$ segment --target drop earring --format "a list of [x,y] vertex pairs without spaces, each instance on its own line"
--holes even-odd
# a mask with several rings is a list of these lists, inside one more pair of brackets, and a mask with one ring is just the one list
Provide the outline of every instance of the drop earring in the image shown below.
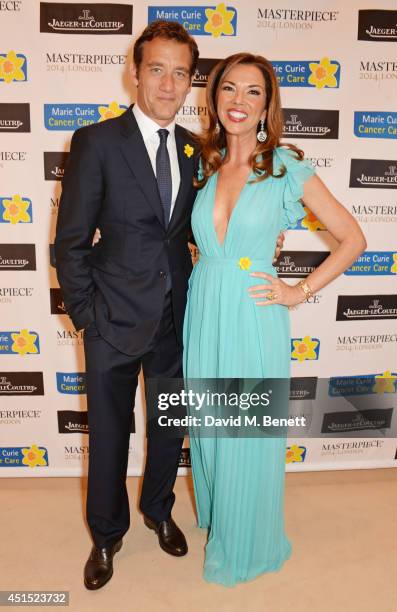
[[219,134],[220,130],[220,126],[218,120],[216,123],[215,129],[215,133],[218,134]]
[[260,130],[257,134],[257,140],[262,143],[263,142],[265,142],[267,138],[267,133],[265,130],[264,119],[261,119],[260,124]]

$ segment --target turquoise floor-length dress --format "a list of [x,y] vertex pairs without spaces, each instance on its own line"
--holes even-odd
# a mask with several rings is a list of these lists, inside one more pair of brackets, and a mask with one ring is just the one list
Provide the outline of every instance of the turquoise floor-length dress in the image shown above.
[[[288,308],[281,305],[257,306],[246,289],[262,281],[248,275],[253,271],[261,271],[277,276],[272,263],[277,238],[281,229],[292,227],[305,215],[301,202],[304,182],[315,172],[308,161],[298,161],[294,153],[280,147],[274,150],[273,161],[275,173],[283,165],[287,169],[283,178],[270,177],[259,183],[245,185],[234,208],[223,244],[219,244],[213,221],[213,214],[218,173],[211,176],[204,188],[199,191],[193,208],[192,227],[200,256],[190,278],[184,329],[184,375],[186,379],[219,378],[286,378],[290,376],[290,328]],[[262,573],[278,570],[291,553],[291,547],[284,530],[285,438],[252,438],[204,437],[192,435],[190,441],[192,468],[199,527],[210,529],[205,551],[204,579],[229,586],[252,579]],[[249,269],[245,269],[243,258],[250,258]]]

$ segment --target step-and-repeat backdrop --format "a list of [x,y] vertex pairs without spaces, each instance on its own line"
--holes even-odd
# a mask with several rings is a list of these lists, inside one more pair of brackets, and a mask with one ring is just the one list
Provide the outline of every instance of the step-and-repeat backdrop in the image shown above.
[[[74,129],[117,116],[135,99],[130,74],[132,43],[147,23],[159,18],[179,21],[196,39],[202,54],[192,89],[178,115],[178,123],[195,132],[206,125],[205,86],[209,70],[221,58],[241,50],[262,54],[271,60],[279,80],[285,117],[284,140],[302,147],[321,178],[361,225],[368,242],[367,250],[346,273],[292,312],[292,410],[307,417],[307,435],[288,439],[286,470],[314,470],[395,466],[397,441],[390,436],[397,417],[394,413],[397,346],[397,56],[397,8],[394,0],[377,2],[362,0],[231,0],[227,3],[137,2],[39,2],[35,0],[0,0],[0,476],[51,476],[84,474],[89,454],[82,333],[75,331],[64,310],[54,269],[53,244],[63,174]],[[336,243],[309,209],[305,218],[287,234],[284,250],[277,264],[280,276],[293,284],[320,264]],[[144,456],[144,402],[139,388],[135,411],[135,431],[131,434],[129,474],[141,474]],[[188,440],[181,457],[181,474],[189,467]],[[320,390],[325,402],[317,401]]]

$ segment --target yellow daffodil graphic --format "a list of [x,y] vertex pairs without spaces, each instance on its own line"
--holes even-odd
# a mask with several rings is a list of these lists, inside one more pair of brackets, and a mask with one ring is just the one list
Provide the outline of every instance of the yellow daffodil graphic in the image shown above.
[[397,253],[393,253],[393,263],[390,270],[392,274],[397,274]]
[[100,116],[99,122],[105,121],[105,120],[117,117],[124,113],[124,109],[119,107],[117,102],[113,101],[112,103],[107,106],[99,106],[98,109]]
[[194,151],[194,149],[190,144],[186,144],[184,148],[184,152],[187,157],[189,158],[193,155]]
[[22,464],[33,468],[37,466],[46,466],[47,464],[46,459],[44,458],[46,451],[45,449],[40,449],[36,444],[32,444],[30,448],[22,448],[22,453],[24,456],[22,460]]
[[310,209],[305,206],[304,205],[304,209],[306,213],[306,216],[302,219],[301,223],[302,227],[306,227],[309,231],[326,230],[325,226],[321,223]]
[[337,71],[339,67],[339,63],[331,63],[328,57],[324,57],[319,63],[309,63],[311,73],[308,79],[308,83],[314,86],[318,89],[321,89],[325,87],[333,88],[337,87],[337,80],[335,76],[334,76]]
[[249,270],[252,264],[252,262],[249,257],[243,257],[239,260],[238,264],[241,270]]
[[235,11],[227,9],[224,3],[219,3],[215,9],[207,8],[205,10],[205,14],[207,18],[207,21],[204,27],[205,32],[215,37],[219,37],[221,35],[234,35],[234,29],[231,22],[235,15]]
[[391,371],[385,371],[383,374],[375,376],[376,381],[372,389],[376,393],[380,394],[387,393],[395,393],[396,389],[395,387],[395,383],[397,379],[396,375],[391,373]]
[[301,447],[295,444],[288,447],[287,446],[286,453],[286,462],[287,464],[295,462],[302,462],[303,460],[303,456],[305,452],[305,447]]
[[26,60],[26,57],[18,57],[14,51],[9,51],[6,56],[0,56],[0,80],[4,80],[6,83],[10,83],[13,81],[25,81],[26,79],[25,75],[22,68]]
[[304,338],[300,339],[293,340],[294,349],[291,354],[292,358],[296,359],[300,362],[303,362],[305,360],[316,360],[316,355],[315,350],[319,343],[317,340],[312,340],[310,336],[305,336]]
[[17,353],[23,356],[27,354],[38,354],[38,349],[35,343],[37,339],[37,334],[33,333],[29,333],[28,329],[23,329],[19,332],[13,333],[11,335],[13,342],[11,349],[12,353]]
[[14,225],[20,222],[24,223],[28,223],[31,221],[31,217],[27,211],[30,205],[30,201],[22,199],[20,195],[15,195],[10,199],[4,199],[3,202],[4,209],[3,216],[3,221],[8,221]]

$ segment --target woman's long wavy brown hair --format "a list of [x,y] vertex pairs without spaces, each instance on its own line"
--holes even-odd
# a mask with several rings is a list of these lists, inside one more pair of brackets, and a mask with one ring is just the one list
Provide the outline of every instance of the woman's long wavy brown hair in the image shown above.
[[[270,176],[278,178],[284,176],[286,170],[283,166],[277,175],[273,175],[273,150],[279,146],[283,128],[283,119],[278,82],[271,63],[262,56],[248,53],[239,53],[230,56],[216,64],[209,75],[206,93],[206,97],[209,120],[209,125],[203,136],[198,138],[201,149],[202,179],[194,178],[194,187],[203,188],[210,176],[219,169],[223,161],[222,151],[226,146],[226,135],[223,126],[219,123],[216,110],[219,87],[226,76],[233,67],[240,64],[256,66],[262,73],[265,81],[266,107],[267,112],[265,122],[267,137],[265,142],[258,142],[250,157],[250,164],[257,178],[253,182],[259,182]],[[298,159],[303,159],[303,151],[291,144],[282,144],[296,153]],[[216,130],[218,124],[220,129]]]

